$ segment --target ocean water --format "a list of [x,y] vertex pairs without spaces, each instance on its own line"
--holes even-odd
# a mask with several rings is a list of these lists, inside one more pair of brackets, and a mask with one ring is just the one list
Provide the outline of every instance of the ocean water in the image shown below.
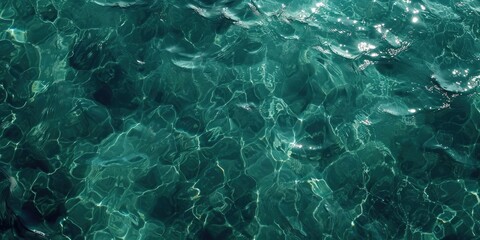
[[311,239],[480,239],[480,91],[480,1],[470,0],[140,0],[1,0],[0,9],[0,239],[140,240],[215,239],[297,240]]

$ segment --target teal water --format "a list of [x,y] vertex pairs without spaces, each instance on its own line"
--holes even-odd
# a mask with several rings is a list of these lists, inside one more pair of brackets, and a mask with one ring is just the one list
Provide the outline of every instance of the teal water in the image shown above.
[[480,2],[475,0],[456,1],[424,0],[283,0],[1,0],[0,9],[0,239],[128,239],[255,239],[260,240],[345,239],[480,239],[480,91]]

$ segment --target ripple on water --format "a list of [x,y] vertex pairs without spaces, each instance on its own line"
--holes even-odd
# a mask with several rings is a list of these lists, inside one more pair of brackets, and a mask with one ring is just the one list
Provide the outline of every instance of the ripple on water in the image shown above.
[[[43,225],[62,236],[50,237],[57,239],[318,239],[444,239],[473,239],[480,234],[478,218],[480,140],[479,50],[480,22],[478,1],[298,0],[42,0],[36,1],[17,0],[0,2],[0,116],[0,161],[8,164],[13,177],[4,176],[1,186],[5,194],[15,189],[15,209],[28,224],[23,228]],[[15,239],[15,231],[0,231],[0,239]]]

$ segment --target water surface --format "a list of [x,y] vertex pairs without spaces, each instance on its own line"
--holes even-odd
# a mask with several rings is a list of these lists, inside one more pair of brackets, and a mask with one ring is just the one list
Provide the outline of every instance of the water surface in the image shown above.
[[480,80],[480,5],[478,1],[391,0],[319,1],[297,0],[3,0],[0,4],[0,189],[0,235],[2,239],[314,239],[477,239],[480,233],[480,145],[480,97],[478,87]]

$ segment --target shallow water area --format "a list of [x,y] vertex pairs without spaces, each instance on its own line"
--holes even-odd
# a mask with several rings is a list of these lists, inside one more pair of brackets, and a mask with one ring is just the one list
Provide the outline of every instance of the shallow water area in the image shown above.
[[460,1],[358,0],[354,1],[264,0],[3,0],[0,6],[0,239],[378,239],[477,239],[480,234],[480,131],[480,40],[480,3],[474,0]]

